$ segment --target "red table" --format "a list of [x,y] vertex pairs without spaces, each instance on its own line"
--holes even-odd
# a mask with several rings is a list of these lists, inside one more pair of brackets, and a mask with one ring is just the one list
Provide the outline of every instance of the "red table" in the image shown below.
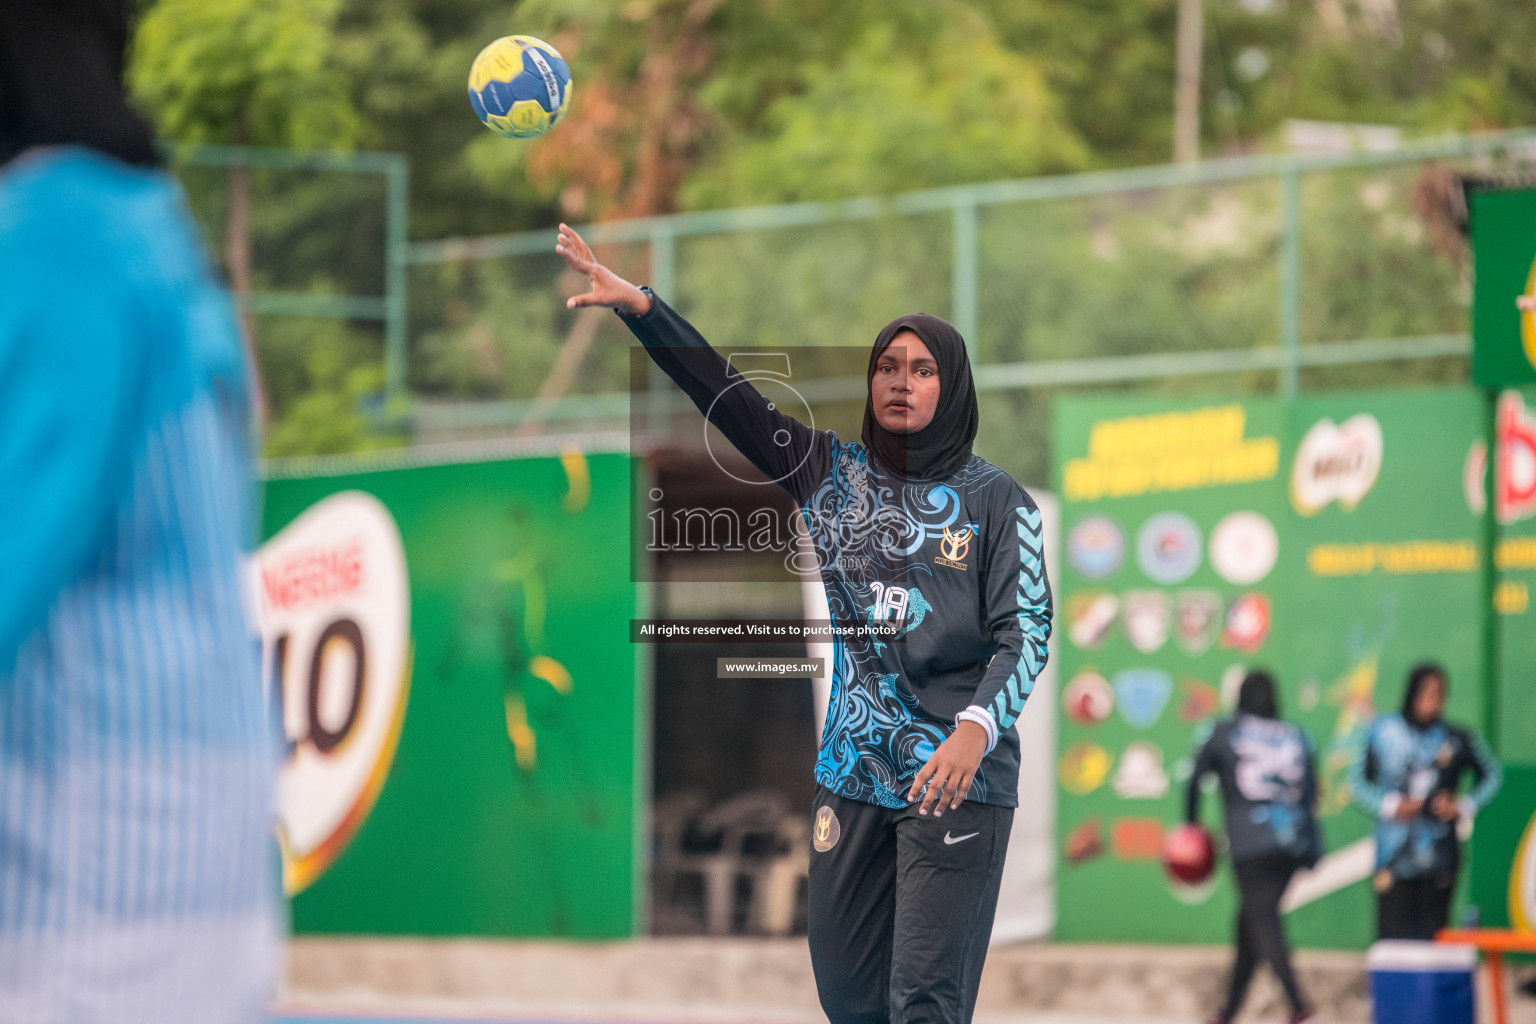
[[1504,954],[1508,952],[1536,953],[1536,933],[1517,932],[1507,929],[1443,929],[1436,934],[1436,941],[1447,943],[1471,945],[1482,951],[1487,958],[1495,1024],[1508,1024],[1503,965]]

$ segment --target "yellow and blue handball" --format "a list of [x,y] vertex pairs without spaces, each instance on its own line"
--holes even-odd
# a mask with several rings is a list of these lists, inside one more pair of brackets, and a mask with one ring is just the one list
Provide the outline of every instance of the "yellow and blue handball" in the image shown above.
[[473,109],[487,127],[505,137],[530,138],[550,131],[565,113],[570,103],[571,77],[567,63],[555,48],[533,36],[513,35],[498,39],[484,48],[473,62],[468,83],[469,98]]

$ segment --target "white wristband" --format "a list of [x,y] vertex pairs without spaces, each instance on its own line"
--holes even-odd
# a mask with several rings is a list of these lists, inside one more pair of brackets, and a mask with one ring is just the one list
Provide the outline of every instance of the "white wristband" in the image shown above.
[[1403,799],[1401,794],[1395,792],[1386,794],[1380,806],[1380,817],[1385,820],[1394,818]]
[[997,724],[988,710],[976,705],[972,705],[958,713],[955,717],[956,727],[962,721],[970,721],[981,726],[987,732],[988,742],[985,753],[989,754],[996,746],[999,734]]

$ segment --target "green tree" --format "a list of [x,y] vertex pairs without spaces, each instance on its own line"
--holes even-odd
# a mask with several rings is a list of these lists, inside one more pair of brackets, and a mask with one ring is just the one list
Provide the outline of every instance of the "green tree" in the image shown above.
[[[329,58],[340,0],[158,0],[143,17],[136,33],[129,77],[134,94],[152,113],[164,137],[176,142],[348,149],[355,142],[359,127],[357,114],[348,99],[346,81]],[[245,167],[231,170],[226,263],[237,294],[250,291],[250,173]]]

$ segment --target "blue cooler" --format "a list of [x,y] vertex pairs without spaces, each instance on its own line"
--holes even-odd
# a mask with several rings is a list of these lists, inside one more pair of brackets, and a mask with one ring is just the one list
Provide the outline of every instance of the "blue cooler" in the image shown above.
[[1474,990],[1478,953],[1474,947],[1422,941],[1383,940],[1370,947],[1367,960],[1371,983],[1374,1024],[1476,1024]]

